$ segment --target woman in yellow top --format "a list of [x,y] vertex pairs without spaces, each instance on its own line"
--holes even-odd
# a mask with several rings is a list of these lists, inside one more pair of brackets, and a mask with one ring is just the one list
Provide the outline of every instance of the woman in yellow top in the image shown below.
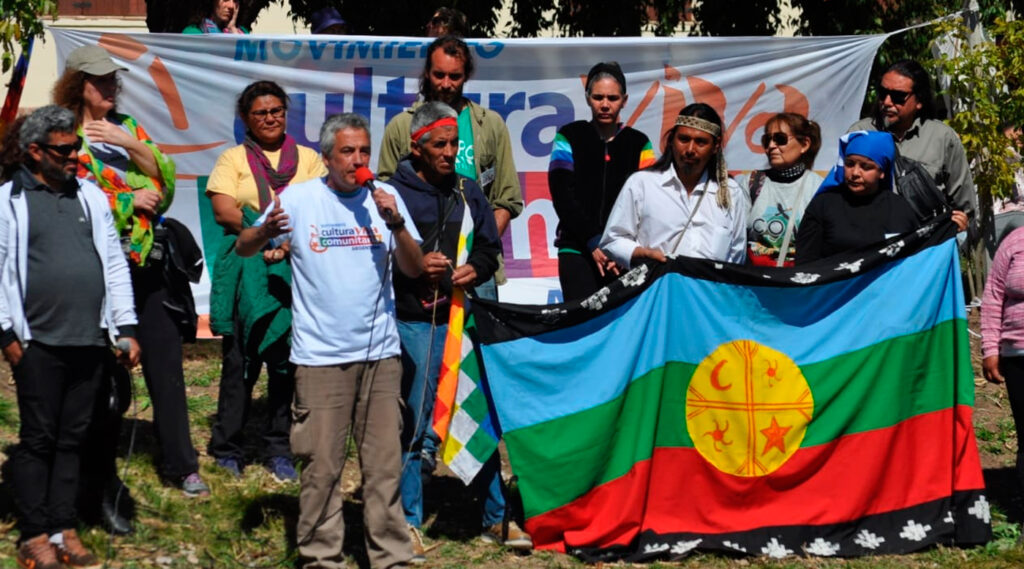
[[[53,101],[75,113],[83,146],[79,154],[78,176],[94,182],[106,193],[131,271],[136,310],[139,322],[137,339],[142,350],[142,369],[154,409],[154,425],[161,452],[158,470],[164,479],[181,488],[189,497],[209,494],[209,489],[199,476],[197,455],[191,439],[182,363],[182,329],[178,318],[167,307],[176,305],[163,268],[170,253],[158,235],[163,214],[172,204],[175,186],[175,163],[165,156],[133,117],[117,112],[117,97],[121,88],[117,72],[125,69],[114,62],[101,46],[83,46],[68,54],[65,71],[53,88]],[[102,417],[94,423],[107,425],[112,433],[95,435],[98,456],[86,463],[85,480],[99,475],[106,485],[105,500],[110,503],[111,490],[118,487],[114,465],[116,445],[110,445],[110,436],[116,436],[120,420]],[[113,515],[108,505],[104,503],[103,520],[122,534],[131,530],[126,521]],[[86,491],[82,495],[95,497],[97,493]],[[90,473],[90,464],[98,470]]]
[[264,362],[268,369],[267,407],[268,420],[263,437],[263,462],[278,481],[296,480],[289,447],[290,405],[294,389],[294,370],[288,361],[290,324],[290,273],[286,262],[287,250],[266,250],[262,259],[242,259],[233,253],[233,242],[242,228],[250,224],[287,185],[327,175],[322,159],[316,150],[296,144],[294,138],[286,133],[288,97],[280,86],[270,81],[257,81],[244,89],[237,101],[237,114],[246,126],[246,138],[242,144],[226,150],[218,159],[206,187],[217,223],[223,227],[228,238],[215,266],[211,298],[211,330],[223,336],[222,350],[223,358],[217,414],[208,451],[222,467],[239,477],[244,464],[241,432],[247,418],[254,386]]

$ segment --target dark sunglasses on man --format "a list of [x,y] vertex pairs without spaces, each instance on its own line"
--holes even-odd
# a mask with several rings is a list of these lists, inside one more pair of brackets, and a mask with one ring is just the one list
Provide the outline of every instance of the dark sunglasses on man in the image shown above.
[[58,145],[54,145],[42,143],[37,143],[40,147],[53,152],[62,157],[65,158],[69,157],[72,153],[81,151],[83,145],[83,141],[81,137],[78,137],[75,143]]
[[877,90],[878,94],[878,100],[884,102],[887,96],[895,105],[903,105],[906,101],[914,93],[910,92],[888,89],[879,86]]

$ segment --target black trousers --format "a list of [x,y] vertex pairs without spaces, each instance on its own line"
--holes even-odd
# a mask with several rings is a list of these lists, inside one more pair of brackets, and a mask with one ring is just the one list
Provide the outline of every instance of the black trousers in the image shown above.
[[252,401],[252,393],[263,365],[267,364],[268,375],[267,396],[267,419],[262,436],[259,458],[265,460],[275,456],[291,457],[289,438],[291,423],[291,403],[295,388],[294,367],[288,360],[289,347],[283,338],[260,356],[255,348],[259,340],[244,338],[241,323],[235,322],[235,335],[227,335],[222,338],[222,370],[219,388],[217,414],[212,430],[207,453],[216,458],[231,458],[243,463],[244,455],[242,431],[248,419]]
[[[1012,357],[1004,357],[1000,356],[1000,370],[1006,380],[1006,388],[1017,433],[1019,437],[1024,427],[1024,356]],[[1016,473],[1021,491],[1024,491],[1024,445],[1018,444],[1016,464]]]
[[29,539],[43,533],[53,533],[75,527],[77,519],[76,503],[83,443],[92,417],[97,391],[103,376],[105,347],[57,347],[30,342],[19,364],[13,368],[20,416],[19,444],[11,460],[13,494],[16,507],[20,514],[19,525],[23,539]]
[[559,266],[559,279],[564,301],[578,300],[586,298],[604,286],[618,278],[613,274],[607,272],[603,278],[598,271],[597,265],[588,251],[582,254],[560,252],[558,256]]
[[154,426],[160,450],[159,473],[167,479],[176,482],[191,473],[198,471],[198,457],[191,438],[182,362],[182,341],[180,331],[164,304],[169,301],[169,294],[158,266],[139,267],[132,265],[131,271],[137,315],[139,322],[137,336],[142,352],[141,363],[146,385],[153,405]]

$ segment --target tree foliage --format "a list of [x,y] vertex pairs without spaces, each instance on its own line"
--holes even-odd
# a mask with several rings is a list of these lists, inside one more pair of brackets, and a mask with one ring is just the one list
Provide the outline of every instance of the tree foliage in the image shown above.
[[992,198],[1009,197],[1014,189],[1014,172],[1020,165],[1021,139],[1013,140],[1004,135],[1004,126],[1024,126],[1024,21],[1009,22],[999,19],[985,30],[992,39],[974,46],[967,45],[969,30],[960,22],[949,22],[941,28],[952,36],[960,48],[953,56],[944,56],[933,62],[939,70],[951,78],[948,93],[954,103],[949,124],[959,134],[972,165],[972,172],[983,206],[990,204]]
[[56,17],[57,11],[57,4],[55,0],[0,0],[0,45],[3,51],[0,67],[0,73],[6,73],[13,66],[15,59],[15,44],[20,45],[22,50],[27,48],[30,38],[43,36],[44,31],[42,18],[46,16]]

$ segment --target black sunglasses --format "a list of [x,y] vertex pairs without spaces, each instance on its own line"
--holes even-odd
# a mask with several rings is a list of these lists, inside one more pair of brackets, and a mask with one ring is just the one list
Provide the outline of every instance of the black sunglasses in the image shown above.
[[877,91],[878,93],[878,101],[885,101],[886,97],[890,98],[893,104],[897,105],[901,105],[905,103],[908,97],[912,96],[914,92],[908,92],[883,88],[884,87],[878,87]]
[[69,157],[73,152],[77,152],[81,150],[83,145],[83,141],[81,137],[78,137],[76,142],[71,144],[54,145],[42,143],[37,143],[40,147],[54,152],[64,158]]
[[[762,147],[767,149],[772,141],[779,147],[785,146],[790,140],[791,136],[781,132],[776,132],[769,135],[766,133],[762,135],[761,140]],[[791,138],[797,138],[795,135]]]

